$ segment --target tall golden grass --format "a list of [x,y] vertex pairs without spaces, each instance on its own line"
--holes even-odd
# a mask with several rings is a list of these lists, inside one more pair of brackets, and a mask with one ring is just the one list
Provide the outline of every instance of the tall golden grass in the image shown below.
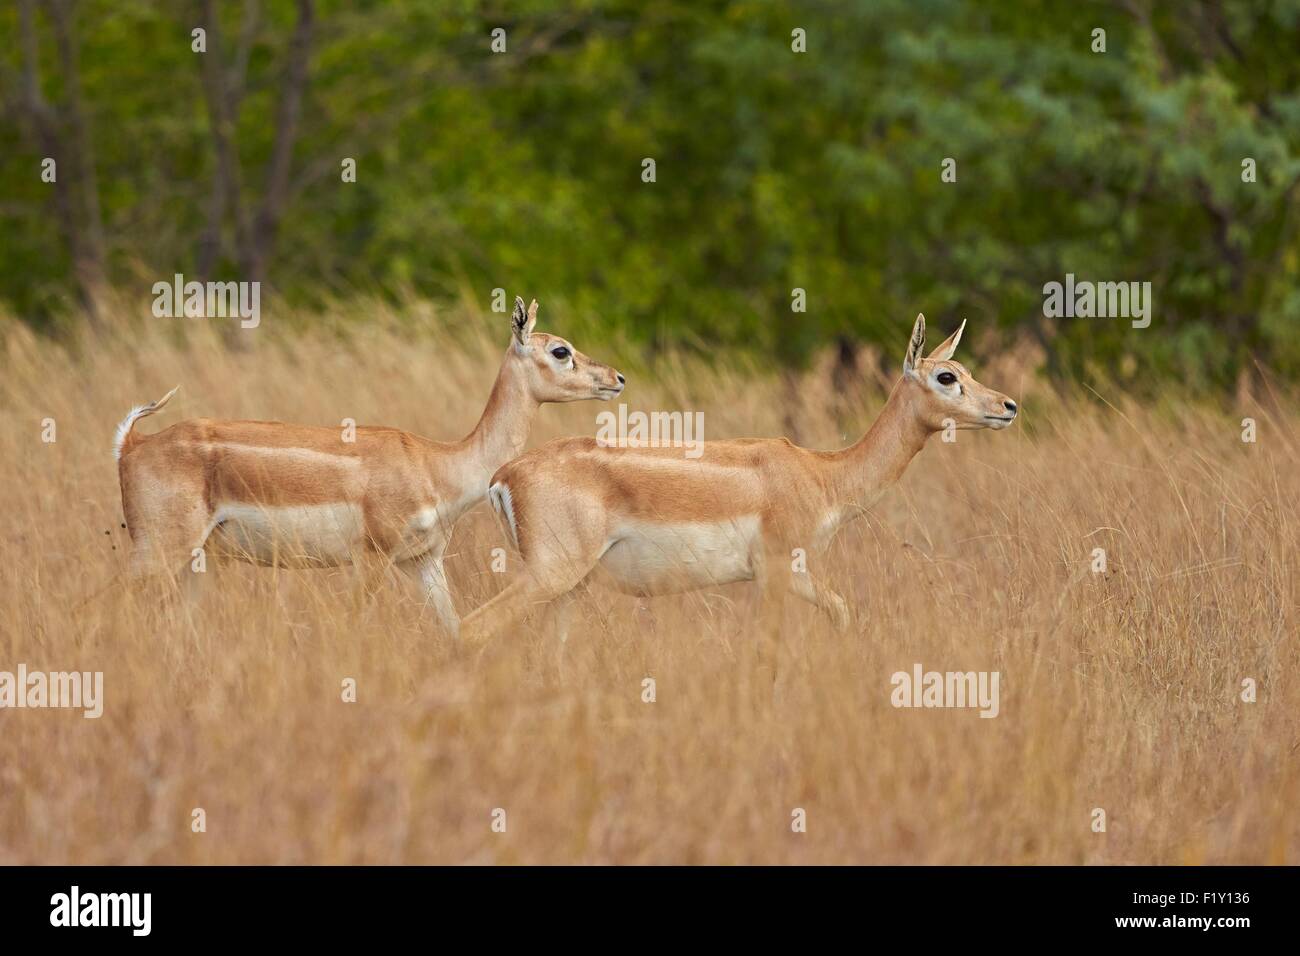
[[[595,590],[582,601],[567,645],[527,627],[475,655],[447,645],[410,585],[395,580],[367,595],[352,571],[302,572],[211,566],[196,604],[162,611],[121,587],[81,603],[124,567],[127,550],[110,435],[129,407],[184,384],[167,412],[140,425],[144,435],[190,415],[390,424],[436,438],[459,437],[475,423],[507,338],[503,317],[463,313],[436,323],[414,304],[400,317],[377,315],[349,331],[276,336],[274,315],[232,351],[203,323],[180,320],[57,344],[8,323],[0,386],[0,465],[8,506],[0,543],[0,669],[103,670],[106,705],[99,721],[64,710],[0,710],[0,863],[1282,863],[1300,860],[1300,644],[1297,625],[1300,475],[1295,405],[1212,407],[1171,390],[1165,401],[1141,404],[1113,394],[1061,397],[1015,362],[972,364],[977,378],[1020,399],[1024,414],[1013,430],[932,441],[893,491],[834,547],[834,582],[857,610],[852,633],[840,634],[803,603],[760,607],[746,585],[646,602]],[[875,385],[836,395],[830,376],[813,371],[800,382],[797,410],[779,379],[737,366],[667,357],[628,369],[630,407],[704,410],[707,437],[775,436],[792,417],[809,445],[834,448],[864,429],[884,401]],[[918,662],[928,669],[1000,671],[1001,714],[893,708],[890,676]],[[459,525],[447,564],[462,614],[509,580],[491,571],[491,549],[508,545],[484,505]],[[594,430],[598,404],[543,408],[532,441]],[[1258,442],[1242,443],[1240,419],[1257,418]],[[1107,573],[1092,572],[1093,548],[1106,549]],[[342,701],[343,679],[356,679],[358,701]],[[792,832],[793,809],[806,810],[807,832]],[[44,418],[55,420],[57,441],[40,441]],[[1258,684],[1256,703],[1240,699],[1246,678]],[[192,832],[193,809],[206,811],[206,832]],[[1093,808],[1105,809],[1106,832],[1093,832]],[[506,810],[506,832],[492,831],[494,809]]]

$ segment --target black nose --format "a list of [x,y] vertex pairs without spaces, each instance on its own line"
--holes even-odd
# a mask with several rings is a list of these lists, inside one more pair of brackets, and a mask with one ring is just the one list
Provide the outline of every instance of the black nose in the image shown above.
[[620,373],[616,373],[617,382],[621,385],[625,385],[625,380],[624,376]]
[[1017,410],[1017,404],[1013,401],[1008,399],[1004,401],[1004,405],[1006,410],[1014,414]]

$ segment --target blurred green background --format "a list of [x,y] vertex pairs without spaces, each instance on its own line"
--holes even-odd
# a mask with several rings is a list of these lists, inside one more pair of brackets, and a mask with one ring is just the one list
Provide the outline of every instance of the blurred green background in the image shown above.
[[[918,310],[946,329],[968,317],[985,350],[1022,337],[1039,341],[1055,376],[1106,374],[1137,386],[1176,378],[1197,389],[1229,388],[1266,370],[1289,380],[1300,376],[1300,213],[1300,0],[1205,2],[721,2],[342,0],[0,0],[0,298],[8,311],[45,330],[68,321],[111,322],[95,302],[104,287],[143,297],[158,279],[262,279],[267,296],[307,309],[357,295],[471,299],[488,309],[495,287],[541,299],[557,329],[588,344],[602,329],[643,345],[744,351],[777,365],[800,367],[819,348],[881,343],[893,357]],[[1093,281],[1151,281],[1152,326],[1135,330],[1126,319],[1045,319],[1042,286],[1069,273]],[[41,159],[57,159],[57,183],[41,181]],[[792,289],[806,290],[806,312],[792,312]],[[940,179],[944,159],[956,159],[956,183]],[[206,53],[192,51],[194,28],[205,28]],[[343,182],[343,159],[356,160],[356,182]],[[655,159],[655,182],[642,181],[644,158]],[[505,53],[491,50],[495,28],[505,30]],[[1243,182],[1243,159],[1254,160],[1255,182]]]

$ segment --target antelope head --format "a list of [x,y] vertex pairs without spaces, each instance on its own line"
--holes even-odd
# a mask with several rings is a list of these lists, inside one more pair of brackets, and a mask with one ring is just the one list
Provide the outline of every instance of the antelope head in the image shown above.
[[927,357],[923,357],[925,334],[925,316],[918,314],[904,362],[902,387],[913,400],[919,418],[929,431],[939,431],[947,427],[944,420],[950,420],[960,429],[987,428],[998,430],[1008,427],[1017,416],[1018,404],[1005,395],[977,382],[966,368],[952,359],[966,322]]
[[595,398],[608,401],[622,393],[625,377],[612,367],[595,361],[576,349],[566,340],[556,335],[535,331],[538,303],[534,299],[525,311],[524,299],[517,297],[512,317],[513,343],[513,358],[522,365],[529,392],[536,402],[569,402]]

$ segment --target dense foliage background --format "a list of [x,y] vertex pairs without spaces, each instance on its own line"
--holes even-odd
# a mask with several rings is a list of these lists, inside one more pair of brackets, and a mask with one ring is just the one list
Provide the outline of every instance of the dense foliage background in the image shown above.
[[[147,295],[150,284],[180,271],[188,278],[257,279],[297,306],[361,294],[469,297],[487,307],[495,287],[534,296],[565,316],[565,331],[600,327],[645,343],[742,348],[795,367],[827,343],[888,342],[892,354],[915,312],[1038,339],[1057,375],[1104,371],[1134,383],[1169,375],[1197,387],[1229,385],[1266,367],[1286,377],[1300,376],[1299,295],[1300,0],[1077,3],[843,2],[559,0],[344,2],[340,0],[6,0],[0,7],[0,300],[39,327],[74,312],[96,323],[111,319],[94,306],[103,287]],[[1134,330],[1124,319],[1045,319],[1042,286],[1069,273],[1098,281],[1151,281],[1155,297],[1152,327]],[[57,158],[57,183],[41,181],[41,158]],[[792,312],[792,289],[806,289],[807,312]],[[206,28],[206,53],[192,51],[194,28]],[[956,183],[940,179],[944,159],[956,159]],[[505,29],[506,52],[491,51],[493,29]],[[344,158],[356,160],[356,182],[342,180]],[[656,160],[655,182],[642,181],[644,158]],[[806,53],[793,50],[793,30],[806,31]],[[1254,159],[1256,182],[1243,182],[1244,159]]]

